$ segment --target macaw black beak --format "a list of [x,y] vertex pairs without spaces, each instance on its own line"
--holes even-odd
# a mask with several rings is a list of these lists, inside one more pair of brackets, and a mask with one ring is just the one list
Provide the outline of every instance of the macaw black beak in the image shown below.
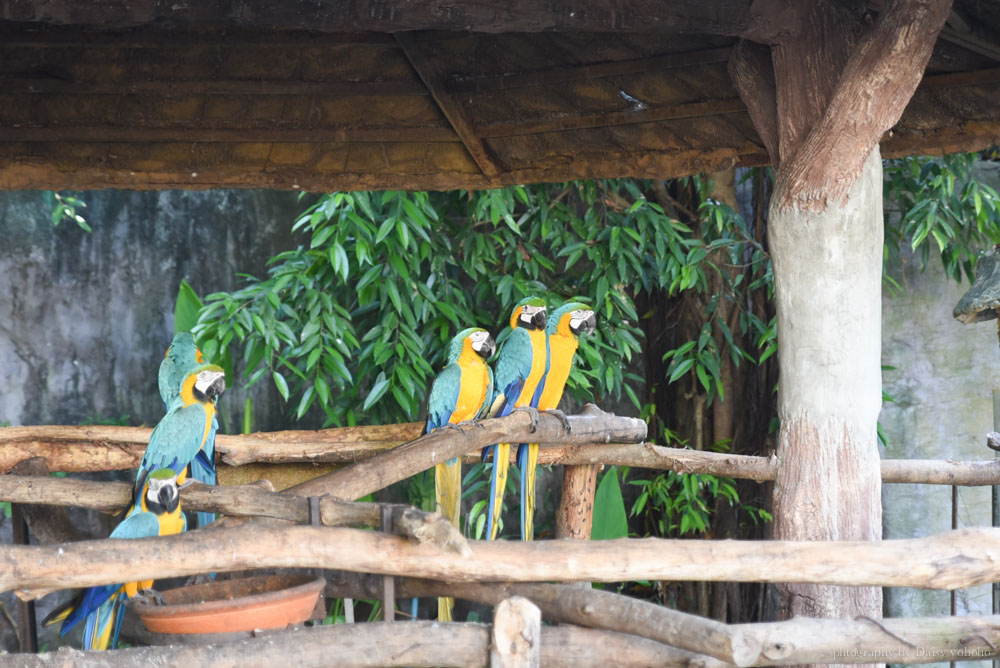
[[592,312],[587,318],[582,321],[578,329],[578,333],[583,334],[588,334],[593,332],[596,328],[596,314]]
[[494,355],[495,349],[495,342],[491,336],[486,339],[482,343],[478,353],[485,361]]
[[225,391],[226,387],[225,376],[221,375],[213,381],[206,391],[206,396],[210,399],[215,399]]
[[537,329],[544,329],[546,325],[546,315],[545,311],[539,311],[534,314],[532,318],[532,322],[533,326]]
[[166,485],[158,491],[158,503],[165,508],[166,512],[174,512],[177,508],[179,504],[179,494],[176,486],[172,485]]

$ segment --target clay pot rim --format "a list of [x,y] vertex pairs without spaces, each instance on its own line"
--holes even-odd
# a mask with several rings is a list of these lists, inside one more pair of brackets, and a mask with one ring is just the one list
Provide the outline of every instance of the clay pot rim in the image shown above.
[[[254,595],[192,603],[157,605],[141,600],[135,600],[132,605],[136,613],[142,618],[153,618],[168,617],[179,614],[186,614],[217,611],[243,608],[276,602],[288,597],[314,591],[318,594],[325,586],[325,578],[320,576],[300,584]],[[253,576],[249,578],[238,578],[242,580],[250,580],[275,576]],[[234,582],[234,580],[224,582]]]

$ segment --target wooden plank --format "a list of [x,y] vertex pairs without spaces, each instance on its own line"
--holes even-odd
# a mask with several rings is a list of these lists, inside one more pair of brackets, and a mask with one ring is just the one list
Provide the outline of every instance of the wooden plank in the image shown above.
[[731,46],[697,51],[666,54],[637,59],[548,69],[486,76],[466,75],[455,75],[447,79],[446,88],[448,93],[478,93],[529,87],[535,87],[568,82],[674,69],[729,61]]
[[113,143],[332,143],[455,143],[460,141],[451,130],[443,127],[395,127],[276,128],[271,125],[258,125],[242,127],[194,127],[187,125],[144,127],[116,127],[104,125],[0,127],[0,142],[90,142]]
[[242,95],[265,96],[425,96],[429,94],[426,88],[418,81],[305,81],[237,79],[223,80],[153,80],[110,82],[80,82],[51,77],[33,77],[1,76],[0,81],[0,93],[5,94],[15,93],[89,95],[120,95],[145,93],[157,95]]
[[303,29],[334,32],[357,31],[393,32],[419,30],[494,32],[535,32],[550,31],[694,33],[736,35],[750,24],[751,17],[748,4],[743,0],[673,0],[669,4],[658,0],[593,0],[584,4],[574,0],[554,0],[542,3],[532,0],[513,0],[502,5],[482,0],[455,0],[444,6],[436,0],[383,0],[375,5],[368,0],[318,0],[305,4],[278,2],[271,0],[204,0],[193,3],[166,3],[161,0],[110,1],[88,6],[84,11],[73,3],[53,3],[47,0],[1,0],[0,15],[21,21],[97,26],[106,29],[120,29],[157,23],[195,25],[256,26],[278,30]]
[[517,121],[494,123],[475,127],[476,135],[481,138],[497,138],[553,132],[561,132],[581,129],[644,123],[649,123],[734,113],[745,112],[746,108],[740,98],[726,98],[718,100],[704,101],[684,104],[637,108],[632,110],[556,116]]
[[446,92],[444,79],[437,68],[422,52],[419,43],[411,33],[397,33],[395,36],[409,61],[428,89],[446,118],[484,175],[489,179],[495,179],[503,170],[498,161],[484,141],[477,136],[469,119],[459,103]]

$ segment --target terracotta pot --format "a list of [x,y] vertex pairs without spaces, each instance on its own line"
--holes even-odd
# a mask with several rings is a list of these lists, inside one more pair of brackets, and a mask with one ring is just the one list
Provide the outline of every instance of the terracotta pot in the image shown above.
[[134,609],[148,630],[157,633],[191,634],[202,633],[217,633],[281,628],[308,620],[326,581],[311,575],[282,575],[278,576],[258,576],[183,587],[162,592],[166,605],[156,605],[142,600],[134,602]]

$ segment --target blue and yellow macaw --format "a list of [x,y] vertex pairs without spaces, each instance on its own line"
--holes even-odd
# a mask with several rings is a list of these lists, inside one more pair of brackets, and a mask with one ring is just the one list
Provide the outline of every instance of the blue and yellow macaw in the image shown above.
[[[533,406],[532,399],[545,370],[546,360],[545,328],[546,324],[546,307],[543,299],[536,297],[527,297],[514,306],[510,319],[511,332],[500,351],[496,364],[494,395],[487,416],[492,417],[502,417],[510,414],[513,409]],[[491,476],[487,539],[494,540],[498,531],[509,462],[510,443],[503,443],[483,449],[483,460],[487,459],[492,451],[494,464]]]
[[[140,488],[144,476],[157,469],[170,468],[177,473],[179,482],[185,482],[189,465],[194,479],[205,484],[215,484],[214,441],[218,425],[215,402],[225,389],[225,375],[221,367],[203,364],[188,371],[183,377],[177,399],[171,401],[169,411],[154,428],[136,477],[136,490]],[[209,513],[198,513],[199,526],[211,522],[215,516]]]
[[[121,626],[125,602],[128,598],[136,596],[137,592],[151,588],[154,583],[147,581],[89,587],[68,603],[52,613],[43,623],[47,626],[62,620],[61,635],[64,635],[82,620],[86,620],[83,637],[83,648],[87,650],[100,650],[116,647]],[[172,535],[186,531],[186,522],[180,503],[178,477],[172,468],[161,468],[151,472],[144,480],[141,493],[128,515],[110,534],[110,538],[127,539]]]
[[[204,365],[204,356],[196,344],[194,336],[189,332],[181,332],[176,334],[167,350],[158,372],[158,388],[168,414],[172,411],[185,405],[185,399],[182,395],[185,379],[195,370]],[[216,484],[216,471],[214,461],[214,435],[218,428],[218,418],[213,416],[212,436],[208,439],[191,464],[191,473],[195,480],[210,485]],[[215,520],[214,513],[198,512],[197,517],[197,526],[204,526]]]
[[180,395],[183,382],[186,376],[195,368],[205,363],[203,355],[197,346],[193,335],[189,332],[180,332],[175,335],[165,354],[158,371],[158,388],[167,413],[171,410],[175,402],[180,401]]
[[[578,344],[578,337],[592,332],[596,326],[596,315],[589,305],[576,302],[568,302],[556,310],[549,316],[546,328],[546,371],[536,390],[532,405],[539,410],[557,410],[573,363]],[[520,444],[518,451],[518,465],[522,474],[521,525],[522,540],[533,541],[533,519],[535,500],[535,476],[539,444]]]
[[[493,391],[493,374],[486,361],[494,353],[495,345],[492,337],[486,330],[479,328],[468,328],[459,333],[451,340],[448,350],[447,364],[432,384],[428,402],[426,434],[445,425],[469,421],[484,415]],[[438,509],[455,527],[459,526],[461,499],[461,462],[458,457],[435,466],[435,492]],[[438,598],[438,621],[452,621],[453,598]]]

